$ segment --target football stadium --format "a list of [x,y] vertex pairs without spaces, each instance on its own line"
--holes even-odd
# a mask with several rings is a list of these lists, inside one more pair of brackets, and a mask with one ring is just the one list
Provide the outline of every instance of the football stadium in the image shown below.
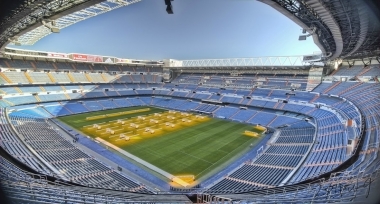
[[[93,35],[85,22],[95,19],[98,26],[113,14],[131,18],[146,7],[137,5],[159,4],[162,17],[177,26],[175,19],[187,10],[196,9],[178,0],[100,0],[5,0],[0,9],[0,187],[1,203],[273,203],[379,203],[380,198],[378,194],[380,173],[380,50],[380,2],[369,0],[277,0],[231,1],[227,5],[252,5],[262,6],[298,28],[297,42],[310,41],[320,50],[310,54],[280,56],[183,59],[166,57],[155,59],[147,51],[131,46],[122,49],[142,51],[144,59],[125,56],[116,45],[112,45],[113,55],[97,53],[82,53],[83,47],[78,44],[74,52],[57,52],[42,50],[37,45],[42,42],[55,46],[49,39],[56,38],[67,44],[64,32]],[[203,6],[211,11],[207,6],[220,3],[211,0]],[[262,32],[265,36],[265,28],[255,28],[255,32]],[[279,39],[284,33],[271,33]],[[269,45],[277,43],[269,40],[262,45]],[[204,50],[191,56],[205,55]],[[275,23],[270,27],[281,27],[281,23]],[[299,48],[294,45],[289,45],[293,51]],[[224,25],[232,22],[222,18]],[[251,22],[265,21],[265,14],[263,18]],[[190,28],[196,31],[204,26]],[[154,43],[142,40],[137,43]],[[201,4],[195,1],[187,4]]]

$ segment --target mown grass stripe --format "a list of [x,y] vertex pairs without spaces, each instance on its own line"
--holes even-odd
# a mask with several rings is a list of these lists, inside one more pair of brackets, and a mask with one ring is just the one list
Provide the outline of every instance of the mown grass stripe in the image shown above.
[[[127,144],[119,147],[140,158],[174,175],[187,174],[192,174],[201,177],[219,166],[243,151],[244,149],[248,149],[250,143],[255,143],[260,139],[258,138],[244,136],[242,133],[246,130],[252,130],[252,126],[219,119],[210,119],[210,120],[197,125],[161,135],[159,136],[146,139],[142,139],[131,145]],[[162,109],[151,107],[151,111],[147,112],[133,114],[125,116],[108,118],[86,122],[85,118],[89,116],[105,114],[144,108],[147,107],[131,107],[125,108],[81,114],[70,116],[60,117],[59,119],[74,128],[79,129],[84,126],[124,118],[136,117],[140,115],[145,115],[153,113],[166,111]],[[108,141],[112,143],[111,139]]]

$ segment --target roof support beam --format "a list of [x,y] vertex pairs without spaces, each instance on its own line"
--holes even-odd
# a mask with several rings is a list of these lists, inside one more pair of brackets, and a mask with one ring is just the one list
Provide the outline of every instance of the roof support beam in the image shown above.
[[318,14],[322,20],[328,27],[332,34],[335,42],[336,49],[335,51],[330,58],[330,60],[332,60],[340,56],[342,52],[343,48],[343,43],[342,34],[339,26],[330,12],[327,8],[325,8],[321,1],[317,0],[309,0],[305,2],[314,10],[314,11],[318,13]]

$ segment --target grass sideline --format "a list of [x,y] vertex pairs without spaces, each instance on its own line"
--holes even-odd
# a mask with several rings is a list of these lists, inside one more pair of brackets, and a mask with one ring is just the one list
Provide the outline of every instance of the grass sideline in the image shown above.
[[[243,131],[248,130],[254,131],[253,126],[219,119],[212,118],[207,121],[192,127],[188,127],[177,131],[167,133],[160,136],[142,139],[132,144],[127,143],[118,146],[128,152],[160,168],[165,171],[177,176],[184,175],[194,175],[196,179],[202,177],[221,166],[225,166],[233,161],[236,156],[243,154],[249,150],[251,144],[255,144],[261,140],[260,138],[245,136]],[[58,119],[76,129],[79,130],[84,126],[114,120],[133,117],[166,111],[152,106],[150,111],[95,120],[87,121],[86,117],[144,108],[147,107],[131,107],[129,108],[116,109],[59,117]],[[112,139],[106,140],[112,143]]]

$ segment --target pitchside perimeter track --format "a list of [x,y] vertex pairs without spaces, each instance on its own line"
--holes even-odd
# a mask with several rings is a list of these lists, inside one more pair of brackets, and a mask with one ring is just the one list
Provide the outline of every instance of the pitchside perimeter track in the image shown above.
[[[170,111],[153,107],[132,107],[128,108],[117,109],[60,117],[60,120],[78,130],[93,138],[100,138],[105,141],[175,176],[188,175],[194,175],[196,180],[207,175],[231,163],[236,157],[245,153],[251,148],[251,144],[255,145],[261,138],[243,134],[247,131],[258,132],[253,126],[219,119],[204,117],[200,117],[195,114],[190,114]],[[117,115],[112,113],[119,113],[124,111],[126,114]],[[146,110],[134,112],[133,110],[140,110],[144,109]],[[108,114],[109,117],[101,116]]]

